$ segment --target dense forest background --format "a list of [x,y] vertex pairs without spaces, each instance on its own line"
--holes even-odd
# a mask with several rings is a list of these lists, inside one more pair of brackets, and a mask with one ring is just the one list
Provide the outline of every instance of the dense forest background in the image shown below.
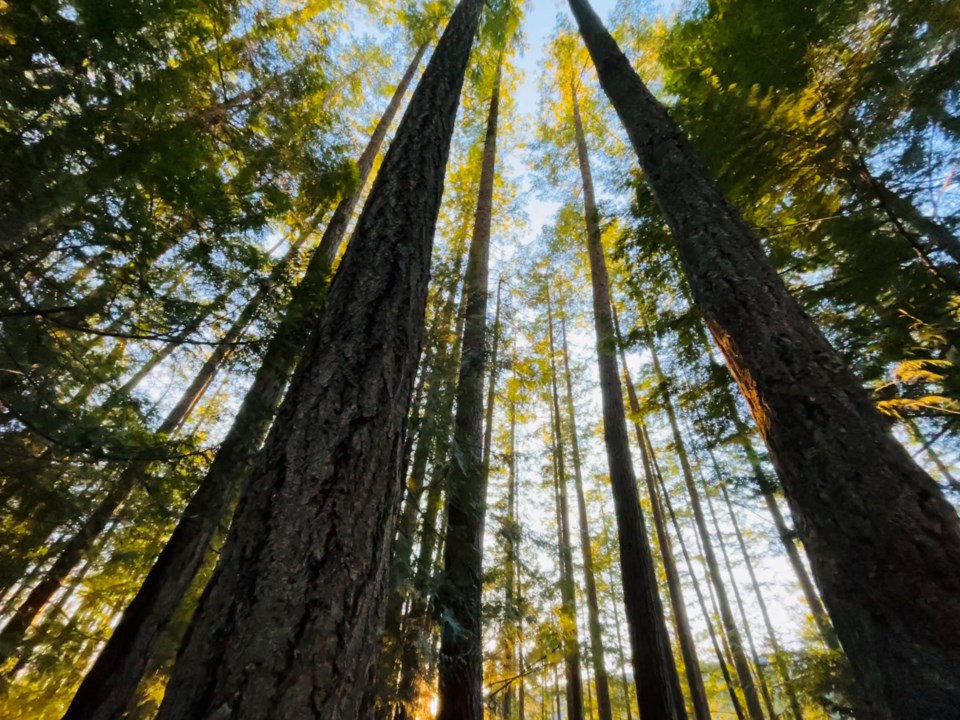
[[[387,571],[369,570],[380,587],[375,650],[359,636],[340,646],[375,656],[376,675],[343,669],[315,681],[364,685],[365,711],[378,718],[430,718],[481,667],[483,712],[490,718],[647,719],[637,692],[648,669],[635,637],[661,638],[680,711],[696,719],[908,717],[863,713],[865,675],[819,595],[830,562],[809,559],[777,474],[787,462],[768,458],[763,419],[724,363],[726,342],[689,283],[678,227],[610,101],[565,4],[476,1],[475,34],[453,25],[453,0],[0,0],[0,716],[7,718],[153,718],[176,665],[188,667],[193,646],[227,647],[227,630],[191,620],[209,581],[249,562],[250,585],[280,583],[252,548],[267,542],[250,528],[287,525],[268,482],[328,415],[301,413],[312,381],[357,390],[328,401],[330,418],[382,417],[383,433],[349,441],[374,470],[402,467],[402,486],[380,495],[357,469],[353,496],[311,523],[338,529],[304,543],[366,573],[353,559],[389,547]],[[859,379],[890,432],[931,476],[954,510],[960,506],[960,4],[954,0],[622,0],[595,6],[634,67],[684,131],[790,292]],[[427,112],[410,99],[445,30],[462,32],[464,72]],[[394,297],[363,272],[392,267],[424,300],[364,314],[340,296]],[[314,358],[347,367],[364,353],[402,358],[414,347],[408,380],[383,366],[364,379],[345,380]],[[397,211],[391,223],[426,249],[387,258],[372,223],[384,202]],[[403,167],[400,120],[420,128],[422,161],[395,193],[418,207],[383,201]],[[203,595],[210,608],[242,596],[241,572]],[[824,494],[824,514],[856,534],[859,520]],[[647,564],[630,565],[625,528],[640,528]],[[382,379],[410,403],[371,397],[372,378]],[[775,352],[789,364],[804,354],[785,336]],[[434,141],[429,119],[450,117],[447,139]],[[335,458],[303,471],[318,483]],[[847,432],[823,420],[825,437]]]

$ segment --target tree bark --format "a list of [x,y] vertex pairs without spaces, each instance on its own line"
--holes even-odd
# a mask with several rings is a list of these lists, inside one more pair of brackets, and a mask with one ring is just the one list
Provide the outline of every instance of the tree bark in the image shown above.
[[753,412],[780,477],[827,606],[862,689],[865,719],[948,717],[960,704],[960,577],[960,520],[936,484],[895,440],[860,383],[790,295],[746,224],[718,189],[687,137],[650,93],[585,0],[569,0],[605,91],[619,114],[670,227],[695,298]]
[[385,586],[401,488],[403,432],[421,344],[432,241],[459,94],[482,7],[482,0],[461,0],[411,100],[358,221],[356,231],[328,293],[326,305],[237,510],[218,567],[203,596],[176,663],[159,715],[160,720],[291,718],[356,718],[370,709],[376,640],[383,621]]
[[451,461],[447,478],[447,531],[444,554],[444,579],[439,598],[442,622],[439,673],[439,720],[483,720],[481,595],[482,591],[482,548],[486,498],[486,476],[483,457],[483,384],[485,367],[490,233],[496,162],[496,144],[500,89],[500,72],[498,67],[490,101],[481,162],[481,176],[465,281],[466,310],[455,414]]
[[662,605],[646,529],[640,507],[636,480],[629,449],[624,406],[615,351],[616,338],[612,320],[609,282],[603,251],[588,154],[575,91],[573,95],[574,125],[583,188],[586,231],[593,295],[593,309],[603,413],[604,436],[618,525],[625,605],[633,655],[633,666],[640,711],[645,720],[685,720],[686,714]]
[[563,361],[566,392],[566,405],[571,443],[571,458],[573,467],[578,510],[580,542],[586,591],[592,660],[597,694],[597,708],[599,720],[612,720],[612,711],[605,657],[593,558],[593,553],[583,483],[580,453],[567,340],[565,318],[561,315],[561,329]]

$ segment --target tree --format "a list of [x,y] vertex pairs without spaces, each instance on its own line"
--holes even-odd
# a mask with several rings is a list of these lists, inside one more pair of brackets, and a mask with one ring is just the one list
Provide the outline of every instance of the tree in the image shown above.
[[476,0],[464,0],[455,11],[412,98],[360,216],[354,236],[330,290],[326,306],[235,517],[216,572],[205,593],[180,654],[159,717],[165,720],[228,713],[245,717],[358,716],[369,703],[374,642],[382,621],[386,571],[399,500],[402,431],[422,338],[428,264],[448,148],[465,69],[482,7]]
[[483,384],[485,366],[490,231],[496,163],[496,141],[501,75],[499,61],[493,81],[488,113],[474,226],[464,284],[465,319],[451,453],[453,457],[447,478],[447,528],[444,546],[444,579],[439,598],[441,623],[439,717],[445,719],[481,720],[483,716],[481,646],[482,542],[486,500],[486,469],[484,461]]
[[587,243],[593,294],[593,310],[601,384],[605,442],[618,523],[622,570],[626,582],[624,588],[628,625],[630,629],[635,679],[641,712],[653,718],[682,718],[686,716],[653,566],[648,537],[639,504],[636,479],[630,456],[622,391],[617,366],[609,282],[601,239],[599,216],[595,200],[589,159],[577,99],[575,81],[571,74],[569,79],[577,152],[582,182]]
[[[934,482],[893,439],[859,383],[791,297],[737,211],[723,198],[687,139],[641,81],[585,0],[571,0],[571,5],[603,86],[618,112],[670,226],[695,299],[752,410],[776,466],[838,634],[862,686],[867,717],[917,717],[941,714],[956,703],[960,689],[947,670],[960,660],[960,597],[956,577],[947,570],[960,560],[960,522]],[[905,682],[916,690],[918,702],[892,690]],[[916,603],[918,591],[927,601]]]

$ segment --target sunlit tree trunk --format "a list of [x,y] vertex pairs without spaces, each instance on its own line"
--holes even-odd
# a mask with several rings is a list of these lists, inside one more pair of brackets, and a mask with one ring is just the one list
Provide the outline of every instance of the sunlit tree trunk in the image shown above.
[[838,635],[862,688],[863,718],[927,718],[950,715],[960,702],[960,577],[960,520],[937,485],[895,440],[860,383],[791,296],[748,227],[718,189],[689,140],[650,93],[586,0],[569,0],[602,85],[618,113],[670,227],[696,301],[747,400],[771,454]]

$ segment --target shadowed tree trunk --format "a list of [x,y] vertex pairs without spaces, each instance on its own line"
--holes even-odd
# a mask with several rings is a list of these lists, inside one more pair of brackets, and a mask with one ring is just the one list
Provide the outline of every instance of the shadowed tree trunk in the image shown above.
[[[669,591],[679,641],[696,720],[710,720],[710,712],[695,643],[684,601],[681,582],[661,506],[656,490],[656,485],[642,426],[637,418],[635,422],[635,431],[643,465],[645,482],[651,502],[651,507]],[[621,344],[621,360],[631,413],[639,419],[640,409],[637,394],[628,370]],[[619,339],[619,328],[615,328]]]
[[548,287],[547,296],[549,359],[551,382],[551,415],[554,449],[554,474],[558,555],[559,560],[561,601],[562,606],[561,621],[566,678],[567,713],[571,720],[583,720],[584,715],[582,671],[577,623],[575,584],[573,569],[566,487],[567,483],[561,415],[560,414],[552,306]]
[[687,137],[650,93],[586,0],[569,0],[603,88],[617,110],[668,223],[696,301],[747,400],[770,452],[838,635],[861,686],[864,719],[948,717],[960,704],[960,574],[960,520],[936,484],[895,440],[860,383],[791,296],[747,225],[718,189]]
[[204,594],[178,658],[158,717],[162,720],[210,718],[355,718],[368,713],[372,698],[375,648],[383,620],[386,578],[401,489],[403,434],[422,338],[431,249],[452,129],[464,75],[482,7],[482,0],[463,0],[455,11],[412,98],[372,188],[317,325],[239,506],[217,569]]
[[[342,199],[290,302],[230,430],[206,476],[185,511],[183,517],[111,637],[78,690],[63,720],[104,720],[120,718],[134,696],[139,680],[165,629],[198,570],[218,528],[237,497],[255,455],[266,436],[294,367],[302,354],[304,344],[321,311],[326,294],[331,262],[342,240],[346,221],[339,227],[334,226],[336,215],[349,199]],[[373,162],[427,47],[419,47],[359,160],[359,184],[353,195],[353,207],[371,171]]]
[[726,648],[726,638],[721,634],[719,639],[703,594],[675,512],[654,450],[645,427],[641,426],[643,438],[657,483],[654,497],[661,506],[666,508],[675,532],[697,599],[702,614],[707,627],[712,646],[738,720],[745,720],[745,714],[741,703],[721,645],[721,640]]
[[447,528],[444,551],[444,580],[440,592],[441,638],[439,672],[439,720],[483,720],[481,595],[482,591],[482,545],[486,498],[486,475],[483,460],[483,385],[486,349],[489,249],[496,157],[496,143],[500,88],[500,72],[498,67],[490,101],[481,162],[481,173],[475,219],[465,279],[465,301],[466,309],[450,464],[447,479]]
[[783,652],[770,617],[765,598],[762,593],[750,555],[726,485],[720,478],[717,462],[711,449],[711,458],[720,486],[721,491],[737,540],[738,545],[744,560],[764,623],[770,645],[774,653],[774,663],[783,685],[783,689],[791,707],[791,711],[796,720],[803,720],[803,712],[798,699],[789,670],[783,656]]
[[602,246],[598,213],[595,201],[591,171],[575,88],[572,93],[577,150],[583,188],[586,231],[593,297],[593,309],[603,415],[604,436],[617,519],[626,612],[633,656],[633,667],[640,711],[645,720],[685,720],[686,712],[666,624],[646,529],[640,507],[636,481],[630,453],[622,391],[616,357],[616,337],[613,326],[609,282]]
[[763,720],[764,714],[745,649],[733,613],[702,507],[699,491],[694,478],[684,440],[678,422],[667,379],[660,365],[654,339],[648,335],[647,342],[659,391],[661,404],[667,416],[673,438],[674,448],[680,463],[681,471],[690,501],[690,506],[703,550],[710,578],[716,594],[720,615],[730,647],[733,661],[740,683],[749,717],[753,720]]
[[591,644],[591,651],[597,695],[597,708],[599,720],[612,720],[612,713],[606,664],[593,559],[593,555],[583,483],[580,453],[567,340],[565,318],[561,315],[561,334],[566,396],[566,404],[571,440],[571,454],[577,498],[581,550],[585,583]]

